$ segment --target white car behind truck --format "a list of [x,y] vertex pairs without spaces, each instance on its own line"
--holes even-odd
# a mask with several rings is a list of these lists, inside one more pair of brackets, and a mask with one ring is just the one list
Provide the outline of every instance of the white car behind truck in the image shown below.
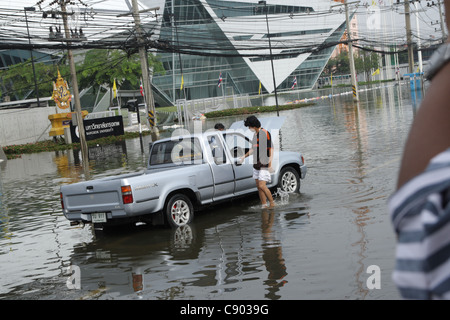
[[[202,207],[257,192],[255,182],[252,177],[253,156],[248,157],[244,163],[240,163],[239,158],[251,148],[251,138],[241,130],[227,130],[185,135],[159,140],[150,144],[149,156],[147,169],[140,173],[120,175],[61,186],[60,192],[63,214],[74,225],[81,223],[93,223],[95,227],[103,228],[118,224],[142,222],[155,224],[166,223],[173,227],[183,226],[191,222],[194,216],[194,212]],[[302,155],[298,152],[279,151],[275,148],[273,164],[272,182],[268,184],[269,188],[279,188],[286,192],[299,192],[301,180],[305,178],[307,169]]]

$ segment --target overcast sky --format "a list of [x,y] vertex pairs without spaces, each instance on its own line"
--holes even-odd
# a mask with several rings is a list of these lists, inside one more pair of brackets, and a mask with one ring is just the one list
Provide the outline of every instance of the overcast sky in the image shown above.
[[[372,1],[360,1],[360,6],[357,10],[358,25],[360,36],[364,36],[376,38],[384,40],[391,41],[396,39],[406,41],[406,36],[404,8],[404,4],[391,6],[391,1],[384,1],[385,5],[379,6],[368,5],[366,9],[364,4]],[[411,28],[414,36],[418,35],[418,30],[420,33],[421,42],[426,42],[426,40],[437,39],[441,38],[442,34],[440,26],[438,6],[427,7],[427,3],[432,1],[422,1],[417,5],[419,14],[418,16],[419,26],[419,31],[417,28],[415,5],[411,5]],[[442,4],[442,12],[444,12],[444,7]],[[374,1],[376,4],[380,1]],[[446,35],[448,33],[445,27]]]

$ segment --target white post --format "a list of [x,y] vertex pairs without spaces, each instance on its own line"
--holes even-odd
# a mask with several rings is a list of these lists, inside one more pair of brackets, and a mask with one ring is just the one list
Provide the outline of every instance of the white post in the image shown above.
[[416,10],[415,15],[416,19],[417,35],[418,52],[419,68],[419,72],[422,73],[423,71],[423,66],[422,57],[421,46],[420,33],[420,29],[418,15],[419,13],[417,5],[417,2],[414,2],[415,8]]

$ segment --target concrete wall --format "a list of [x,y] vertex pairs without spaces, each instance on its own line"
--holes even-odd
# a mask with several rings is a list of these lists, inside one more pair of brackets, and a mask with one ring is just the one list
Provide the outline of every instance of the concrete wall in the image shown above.
[[48,115],[56,113],[56,107],[46,107],[44,108],[14,109],[0,110],[0,145],[4,146],[31,143],[38,141],[51,139],[48,134],[51,127]]

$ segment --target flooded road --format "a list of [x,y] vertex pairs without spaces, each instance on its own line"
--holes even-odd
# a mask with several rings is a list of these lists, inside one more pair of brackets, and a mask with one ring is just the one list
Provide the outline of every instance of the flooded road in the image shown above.
[[[279,112],[288,118],[280,133],[282,150],[302,151],[308,166],[308,173],[301,186],[301,194],[291,195],[287,201],[276,198],[277,207],[273,211],[260,210],[257,196],[218,206],[197,214],[191,226],[173,230],[168,228],[143,226],[109,234],[94,235],[90,227],[71,227],[60,211],[59,185],[85,180],[77,155],[71,151],[24,155],[19,159],[9,160],[0,171],[0,299],[257,299],[400,299],[391,279],[394,263],[395,238],[387,211],[387,200],[394,190],[402,149],[415,111],[408,87],[402,93],[397,86],[362,92],[359,105],[353,104],[351,95],[316,101],[314,106]],[[146,165],[149,137],[144,137],[144,154],[137,138],[116,145],[91,150],[90,173],[92,178],[144,170]],[[380,289],[368,288],[369,265],[380,269]],[[208,121],[205,126],[211,129],[218,120],[228,126],[241,117]]]

